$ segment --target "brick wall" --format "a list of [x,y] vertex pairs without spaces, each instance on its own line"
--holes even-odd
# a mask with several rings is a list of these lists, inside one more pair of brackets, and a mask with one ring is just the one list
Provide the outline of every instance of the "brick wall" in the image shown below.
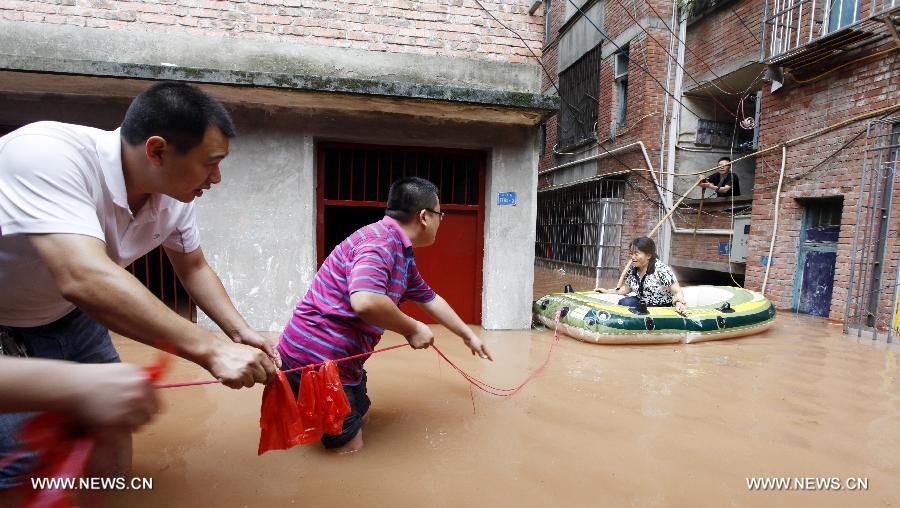
[[[541,89],[543,93],[558,95],[554,85],[558,85],[558,76],[556,72],[558,61],[558,41],[559,29],[562,24],[567,0],[554,0],[551,4],[550,12],[545,12],[543,16],[549,16],[550,30],[550,37],[547,45],[543,47],[541,61],[547,72],[542,71],[542,82]],[[542,171],[555,165],[553,150],[557,143],[558,114],[552,114],[545,121],[547,135],[542,156],[539,161],[538,171]],[[552,76],[552,80],[547,76],[548,72]]]
[[[316,45],[398,53],[411,53],[476,58],[510,62],[530,62],[534,58],[516,37],[493,20],[470,0],[384,0],[377,2],[362,0],[80,0],[4,0],[0,5],[0,17],[7,20],[167,33],[176,32],[209,36],[227,36],[258,40],[295,41]],[[537,55],[541,54],[543,39],[543,17],[540,9],[533,16],[528,14],[529,3],[517,0],[481,0],[482,4],[506,25],[519,33]]]
[[[600,153],[640,141],[644,143],[651,157],[651,161],[657,171],[663,102],[665,95],[660,86],[646,73],[640,70],[636,64],[646,67],[655,78],[664,84],[666,76],[667,56],[659,46],[647,39],[648,35],[640,31],[635,38],[627,42],[633,64],[629,66],[628,107],[624,125],[617,128],[615,140],[611,140],[611,123],[616,111],[616,84],[614,79],[613,56],[608,57],[601,62],[597,130],[597,136],[601,143]],[[657,203],[660,198],[648,172],[639,172],[628,176],[625,192],[626,207],[622,235],[622,265],[628,261],[628,243],[636,237],[646,235],[657,223],[661,215]],[[608,0],[605,6],[604,28],[613,40],[635,26],[634,19],[640,20],[654,15],[645,3]],[[634,168],[648,169],[638,146],[628,151],[617,153],[615,157],[603,157],[597,161],[597,173],[602,174]],[[545,48],[543,61],[546,68],[555,75],[558,55],[555,40],[565,12],[565,1],[554,1],[551,7],[551,43]],[[555,115],[547,119],[547,140],[544,157],[540,159],[539,170],[544,170],[561,162],[552,154],[556,141],[557,120]],[[671,34],[665,29],[651,28],[647,30],[667,48]],[[652,5],[660,14],[671,10],[671,5],[664,1],[654,0]],[[613,47],[609,41],[603,40],[602,45],[612,51]],[[545,89],[552,88],[546,76],[543,81]]]
[[673,236],[672,258],[709,261],[721,263],[729,263],[730,259],[729,254],[719,254],[719,242],[731,242],[730,236],[726,235],[717,235],[685,233],[675,233]]
[[[789,148],[780,207],[779,225],[767,287],[767,294],[779,308],[791,308],[795,290],[794,277],[798,269],[799,241],[805,212],[804,199],[832,196],[843,197],[843,210],[830,319],[843,320],[849,282],[850,245],[852,241],[865,135],[810,175],[795,179],[866,128],[866,121],[861,121]],[[900,103],[900,64],[894,53],[850,66],[807,86],[795,83],[789,77],[785,88],[773,94],[766,83],[763,88],[760,147],[771,146],[800,135],[878,108]],[[759,42],[763,3],[750,0],[731,3],[688,26],[687,41],[692,51],[686,52],[685,65],[687,72],[702,80],[711,78],[710,66],[719,75],[759,58]],[[774,222],[774,194],[780,166],[780,149],[758,158],[755,185],[746,284],[750,288],[761,289],[765,269],[760,257],[767,255]],[[889,245],[885,269],[886,285],[892,286],[900,245],[893,239]],[[879,47],[869,46],[841,61],[833,59],[812,73],[820,72],[861,55],[889,47],[883,43]],[[887,312],[893,292],[892,287],[882,292],[882,308]],[[900,222],[897,218],[889,228],[892,232],[900,229]],[[694,82],[686,75],[685,83],[689,88]]]
[[[843,197],[842,217],[830,318],[843,320],[849,282],[851,247],[862,166],[867,121],[860,121],[846,127],[829,132],[814,139],[789,147],[781,199],[779,224],[766,293],[778,308],[789,308],[792,304],[794,275],[797,269],[800,232],[805,208],[799,199],[829,196]],[[790,80],[785,88],[773,94],[766,91],[763,96],[761,146],[773,146],[783,141],[871,111],[900,103],[900,61],[893,52],[881,57],[855,64],[808,85],[792,84]],[[774,223],[774,194],[781,158],[780,149],[760,157],[757,172],[747,270],[747,287],[761,288],[765,269],[759,257],[767,254]],[[900,214],[894,214],[885,273],[888,285],[896,284],[894,277],[899,246],[896,233],[900,228]],[[862,136],[812,173],[801,178],[796,178],[861,132]],[[884,290],[882,309],[887,310],[893,290]],[[866,52],[888,48],[887,42],[878,47],[864,48]],[[900,205],[895,205],[895,212],[900,211]]]
[[[867,121],[861,121],[789,148],[780,207],[779,225],[766,294],[782,309],[792,306],[801,228],[805,212],[804,199],[832,196],[843,197],[843,213],[830,318],[843,319],[849,281],[850,244],[853,234],[865,135],[811,174],[801,175],[866,127]],[[852,65],[814,83],[802,86],[788,80],[786,87],[772,95],[768,83],[764,85],[760,147],[766,147],[875,109],[900,103],[900,60],[894,52],[878,58]],[[719,75],[758,58],[762,2],[746,0],[731,3],[688,26],[687,40],[693,52],[686,52],[686,71],[699,79],[712,78],[708,65]],[[646,144],[653,163],[657,165],[664,93],[657,84],[634,66],[629,70],[629,114],[615,141],[609,141],[615,89],[610,59],[602,63],[597,137],[608,150],[640,139]],[[760,289],[765,269],[759,258],[767,254],[774,223],[774,193],[780,165],[780,150],[758,157],[756,172],[746,284],[748,288]],[[627,186],[623,244],[648,231],[659,219],[654,186],[634,173]],[[881,321],[886,324],[900,250],[900,181],[895,188],[897,195],[885,268]],[[699,234],[695,243],[691,235],[675,235],[673,256],[725,261],[718,253],[718,242],[728,239]],[[666,53],[642,33],[631,42],[631,59],[645,65],[661,81],[665,80]],[[635,24],[615,0],[607,1],[605,27],[613,38]],[[621,164],[609,157],[598,162],[598,172],[646,166],[636,153],[620,154]],[[555,141],[555,118],[548,119],[546,156],[540,161],[540,170],[557,164],[551,152]],[[624,3],[637,10],[631,13],[639,19],[652,14],[646,6]],[[669,32],[663,28],[648,30],[668,47]],[[547,46],[544,59],[555,71],[555,46]],[[882,41],[878,47],[861,48],[862,54],[885,49],[891,43]],[[665,2],[653,2],[660,14],[668,12]],[[551,24],[563,12],[553,9]],[[685,76],[686,87],[693,82]],[[832,67],[842,62],[831,61]]]
[[[701,81],[714,78],[713,72],[721,77],[724,68],[735,65],[739,62],[751,62],[759,59],[762,16],[765,2],[760,0],[743,0],[730,3],[690,24],[687,29],[686,40],[690,51],[685,50],[685,65],[686,73]],[[695,84],[686,74],[685,85],[689,87]]]

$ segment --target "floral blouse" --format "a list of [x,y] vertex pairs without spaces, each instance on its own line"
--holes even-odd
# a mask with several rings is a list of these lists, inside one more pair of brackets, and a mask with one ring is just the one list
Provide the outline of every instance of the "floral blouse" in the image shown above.
[[671,268],[654,257],[648,265],[645,276],[641,279],[638,274],[638,268],[634,267],[629,271],[626,282],[630,289],[649,306],[671,306],[673,302],[673,296],[669,287],[677,282],[675,275]]

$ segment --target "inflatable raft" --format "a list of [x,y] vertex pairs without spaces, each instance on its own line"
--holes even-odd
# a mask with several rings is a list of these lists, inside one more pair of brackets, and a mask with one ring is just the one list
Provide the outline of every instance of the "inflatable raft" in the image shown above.
[[551,328],[555,327],[555,313],[562,308],[567,309],[560,321],[561,332],[581,341],[603,344],[647,344],[690,343],[746,336],[764,331],[774,323],[776,311],[771,302],[759,293],[738,287],[716,286],[692,286],[683,288],[686,301],[685,315],[680,315],[671,307],[657,307],[641,308],[620,306],[616,303],[623,296],[593,292],[555,293],[543,297],[533,303],[533,314],[538,321]]

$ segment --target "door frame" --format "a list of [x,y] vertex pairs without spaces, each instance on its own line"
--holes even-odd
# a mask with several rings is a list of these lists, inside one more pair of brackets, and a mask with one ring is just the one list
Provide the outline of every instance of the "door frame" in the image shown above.
[[[325,148],[387,150],[398,152],[415,152],[435,154],[458,154],[477,155],[479,160],[477,190],[478,194],[477,205],[441,204],[441,211],[454,211],[477,212],[475,237],[476,241],[475,248],[481,259],[476,263],[479,268],[473,276],[475,277],[475,288],[481,308],[483,305],[484,263],[484,229],[486,216],[485,189],[488,153],[480,150],[418,146],[405,146],[341,142],[333,141],[323,141],[315,144],[316,170],[316,247],[317,271],[325,259],[325,206],[348,206],[385,207],[387,202],[373,201],[361,201],[325,199]],[[480,325],[483,317],[483,309],[478,307],[476,314]]]
[[[802,294],[802,287],[805,264],[808,252],[836,252],[840,241],[830,242],[812,242],[807,245],[807,231],[810,227],[810,207],[815,206],[821,206],[830,202],[835,203],[840,203],[841,211],[841,222],[843,222],[843,196],[835,196],[800,200],[803,207],[803,218],[801,226],[800,240],[798,246],[798,263],[795,272],[792,294],[792,301],[791,308],[795,313],[799,313],[799,307]],[[834,291],[836,271],[832,280],[832,291]]]

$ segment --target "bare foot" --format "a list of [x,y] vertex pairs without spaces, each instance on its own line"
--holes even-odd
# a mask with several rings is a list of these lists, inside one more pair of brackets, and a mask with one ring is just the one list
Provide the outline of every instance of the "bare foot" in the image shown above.
[[348,454],[356,452],[362,449],[364,443],[362,437],[362,430],[359,430],[355,436],[346,444],[338,448],[330,449],[331,452],[337,454]]

